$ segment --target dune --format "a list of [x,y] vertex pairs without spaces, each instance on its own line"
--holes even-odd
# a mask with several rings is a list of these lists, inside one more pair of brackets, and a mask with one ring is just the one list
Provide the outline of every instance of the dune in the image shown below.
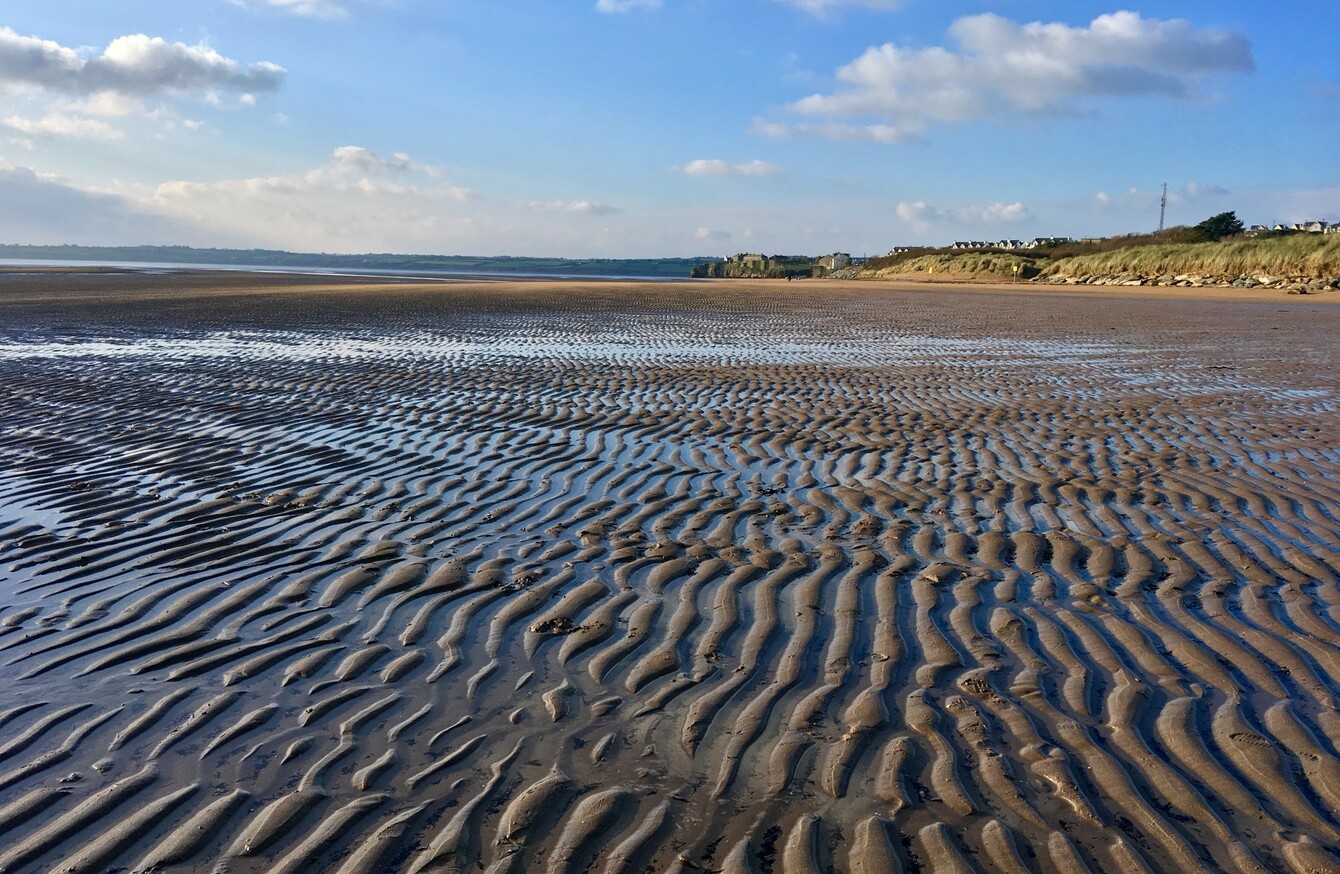
[[500,282],[444,285],[253,276],[74,274],[0,283],[0,871],[638,872],[1340,872],[1340,306],[1178,289],[1113,293],[836,282],[767,283]]

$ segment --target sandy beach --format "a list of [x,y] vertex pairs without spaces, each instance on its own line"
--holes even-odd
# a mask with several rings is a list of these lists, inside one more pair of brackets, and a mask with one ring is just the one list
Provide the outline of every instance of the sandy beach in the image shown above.
[[0,292],[0,872],[703,872],[813,874],[820,872],[1337,872],[1340,861],[1340,297],[1229,289],[981,287],[862,282],[494,282],[437,285],[251,274],[1,271]]

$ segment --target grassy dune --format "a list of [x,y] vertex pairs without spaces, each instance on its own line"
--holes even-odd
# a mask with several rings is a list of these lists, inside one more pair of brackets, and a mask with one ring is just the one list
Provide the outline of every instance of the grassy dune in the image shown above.
[[1340,236],[1298,235],[1252,239],[1239,238],[1217,242],[1177,243],[1150,243],[1148,238],[1133,238],[1129,245],[1075,254],[1052,250],[1041,250],[1019,253],[994,250],[959,252],[915,252],[875,259],[859,274],[862,278],[890,278],[915,274],[1038,279],[1058,281],[1065,278],[1138,276],[1150,281],[1167,275],[1205,277],[1215,283],[1246,277],[1298,280],[1332,280],[1340,277]]
[[1019,274],[1023,279],[1038,275],[1039,267],[1036,259],[1013,254],[990,252],[967,252],[930,254],[899,261],[889,266],[878,267],[867,276],[882,277],[913,273],[942,274],[987,274],[1010,278],[1015,277],[1015,267],[1019,267]]
[[1340,236],[1300,235],[1260,239],[1238,239],[1216,242],[1143,246],[1039,262],[1042,277],[1126,274],[1148,276],[1189,274],[1232,277],[1265,274],[1276,276],[1324,279],[1340,276]]

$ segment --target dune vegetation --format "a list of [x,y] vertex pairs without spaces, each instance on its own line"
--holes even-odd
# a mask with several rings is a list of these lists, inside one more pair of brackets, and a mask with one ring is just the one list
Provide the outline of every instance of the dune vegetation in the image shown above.
[[1240,237],[1213,242],[1139,246],[1051,260],[1042,266],[1041,276],[1077,276],[1103,274],[1136,274],[1148,276],[1196,274],[1223,277],[1262,275],[1316,279],[1329,279],[1340,275],[1340,235],[1293,234],[1281,236],[1253,239]]
[[1175,228],[1158,235],[1145,235],[1017,252],[989,249],[965,251],[917,250],[870,260],[859,277],[877,279],[914,274],[1032,279],[1054,282],[1079,281],[1107,284],[1118,281],[1159,283],[1224,284],[1323,283],[1340,286],[1340,236],[1296,233],[1250,238],[1239,235],[1216,241],[1185,241],[1191,228]]
[[935,274],[989,274],[1013,278],[1017,274],[1022,278],[1030,278],[1040,273],[1038,257],[998,251],[973,251],[969,252],[943,252],[919,255],[903,259],[886,259],[893,262],[870,267],[862,277],[873,278],[913,273]]

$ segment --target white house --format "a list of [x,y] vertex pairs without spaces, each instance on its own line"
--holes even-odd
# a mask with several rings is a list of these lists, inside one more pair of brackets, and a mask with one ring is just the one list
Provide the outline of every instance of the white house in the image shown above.
[[852,265],[852,261],[851,256],[845,253],[832,253],[834,254],[824,256],[818,259],[818,265],[826,270],[831,271],[841,269]]

